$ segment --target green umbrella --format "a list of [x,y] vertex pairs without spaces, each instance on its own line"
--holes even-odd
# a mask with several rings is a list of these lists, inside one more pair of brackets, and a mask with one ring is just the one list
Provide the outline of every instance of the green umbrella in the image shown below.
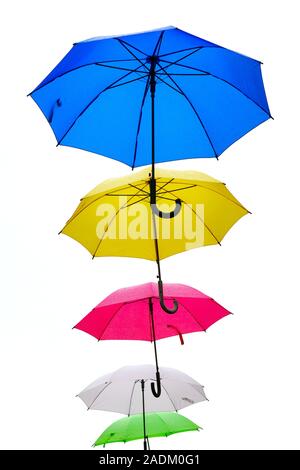
[[148,442],[148,437],[153,437],[168,436],[177,433],[198,430],[202,428],[185,417],[175,412],[160,412],[158,413],[149,413],[145,414],[145,422],[144,424],[143,414],[138,414],[123,418],[111,424],[100,436],[93,445],[94,446],[103,445],[104,446],[109,443],[118,442],[126,442],[134,440],[143,439],[145,435]]

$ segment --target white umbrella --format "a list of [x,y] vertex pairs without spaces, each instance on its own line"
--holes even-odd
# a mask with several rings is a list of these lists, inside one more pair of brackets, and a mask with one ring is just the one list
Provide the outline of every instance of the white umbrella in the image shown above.
[[203,388],[203,386],[186,374],[176,369],[163,367],[161,369],[161,394],[159,398],[154,397],[151,390],[151,382],[155,381],[156,377],[156,368],[152,365],[140,365],[123,367],[112,373],[99,378],[87,387],[78,395],[83,401],[89,409],[108,411],[121,413],[127,415],[149,412],[177,411],[195,403],[207,400]]

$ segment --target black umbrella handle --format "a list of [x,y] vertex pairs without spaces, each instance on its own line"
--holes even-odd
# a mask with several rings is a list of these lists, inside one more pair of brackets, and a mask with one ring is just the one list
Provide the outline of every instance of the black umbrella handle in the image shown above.
[[159,278],[158,283],[158,287],[160,303],[161,308],[167,313],[169,314],[173,314],[177,312],[178,308],[178,303],[174,298],[173,301],[173,308],[169,308],[165,305],[164,301],[163,290],[163,283]]
[[153,395],[157,398],[159,398],[161,394],[161,380],[159,371],[156,372],[156,377],[157,391],[155,388],[155,383],[153,382],[151,382],[151,390]]
[[151,208],[155,215],[161,218],[168,219],[174,218],[180,211],[181,209],[181,201],[180,199],[176,199],[175,201],[176,205],[174,210],[170,212],[164,212],[159,209],[156,204],[151,203]]
[[151,178],[150,181],[150,200],[151,208],[154,214],[159,217],[162,218],[169,219],[173,218],[180,212],[181,208],[182,202],[179,198],[175,200],[175,208],[173,211],[169,212],[164,212],[159,209],[156,204],[156,182],[155,178]]

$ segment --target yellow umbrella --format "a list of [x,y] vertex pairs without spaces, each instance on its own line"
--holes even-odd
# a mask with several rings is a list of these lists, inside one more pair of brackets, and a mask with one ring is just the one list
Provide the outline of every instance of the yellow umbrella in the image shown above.
[[[151,187],[151,169],[147,168],[128,176],[104,181],[82,198],[78,207],[61,232],[81,243],[94,256],[119,256],[149,259],[157,262],[159,285],[163,307],[163,297],[160,267],[160,259],[194,248],[208,245],[219,244],[232,226],[243,216],[249,212],[231,193],[223,183],[205,174],[194,171],[178,171],[156,168],[155,188]],[[152,196],[155,189],[155,197]],[[150,203],[155,200],[156,204]]]

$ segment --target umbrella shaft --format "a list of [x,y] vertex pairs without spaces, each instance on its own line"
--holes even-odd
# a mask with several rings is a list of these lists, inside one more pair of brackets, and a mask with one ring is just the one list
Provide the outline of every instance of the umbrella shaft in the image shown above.
[[152,171],[151,175],[152,179],[155,179],[155,93],[151,93],[151,139],[152,151],[151,155],[152,163]]
[[[152,170],[151,175],[150,186],[151,204],[156,204],[156,192],[155,169],[155,100],[156,80],[155,75],[156,59],[155,55],[150,58],[150,82],[151,104],[151,131],[152,153]],[[154,233],[154,239],[156,256],[156,260],[158,271],[158,278],[161,282],[161,275],[158,244],[157,235],[157,231],[155,217],[154,213],[152,212],[153,229]]]
[[161,277],[160,260],[158,242],[158,238],[156,222],[155,215],[151,210],[152,214],[153,233],[153,235],[155,248],[156,260],[158,272],[158,277],[159,281],[161,281]]
[[144,450],[147,450],[147,440],[146,431],[145,414],[145,399],[144,394],[145,386],[145,382],[142,378],[141,382],[142,398],[142,403],[143,421],[143,426],[144,444]]
[[152,179],[155,179],[155,97],[156,85],[155,70],[156,62],[155,57],[151,57],[150,60],[151,65],[150,70],[150,82],[151,104],[151,132],[152,152]]
[[155,328],[153,310],[153,306],[152,299],[150,296],[149,301],[149,306],[151,321],[152,336],[153,340],[155,357],[156,366],[156,370],[157,374],[159,372],[158,361],[157,350],[156,341]]

